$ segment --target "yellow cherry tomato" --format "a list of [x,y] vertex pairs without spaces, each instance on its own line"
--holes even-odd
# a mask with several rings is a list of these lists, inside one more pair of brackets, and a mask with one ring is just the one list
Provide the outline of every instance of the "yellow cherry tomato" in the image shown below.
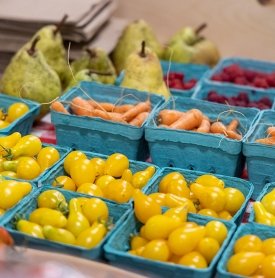
[[206,230],[205,236],[210,237],[216,239],[219,243],[221,246],[226,237],[228,232],[227,229],[227,228],[222,222],[213,220],[213,221],[208,222],[205,226]]
[[195,181],[195,182],[208,187],[218,187],[222,189],[224,188],[224,184],[223,180],[220,179],[213,175],[207,174],[206,174],[198,177]]
[[264,258],[265,257],[263,253],[259,252],[240,252],[230,257],[230,258],[227,263],[227,270],[231,273],[232,273],[245,276],[249,276],[253,274],[257,269],[258,267],[262,262]]
[[198,224],[194,222],[185,222],[180,226],[183,228],[189,228],[198,227]]
[[275,277],[275,255],[273,254],[274,255],[269,255],[264,258],[262,262],[262,272],[264,277],[267,278],[271,278]]
[[6,153],[5,149],[9,149],[16,145],[16,144],[21,138],[21,134],[19,132],[15,132],[10,135],[2,137],[0,137],[0,156],[3,155],[7,155],[7,151]]
[[105,175],[98,177],[95,182],[96,185],[100,187],[103,193],[105,192],[106,187],[110,182],[115,180],[115,178],[109,175]]
[[0,178],[1,176],[4,177],[18,178],[17,174],[15,172],[11,171],[4,171],[0,172]]
[[146,245],[148,242],[148,240],[140,236],[136,235],[132,237],[130,243],[131,249],[134,250],[135,250]]
[[[182,174],[181,174],[178,172],[172,172],[164,176],[161,180],[159,184],[159,192],[163,193],[167,193],[167,187],[172,180],[176,180],[180,179],[184,181],[185,181],[185,179]],[[187,183],[186,184],[187,186]]]
[[224,211],[219,212],[218,214],[218,218],[220,218],[226,220],[231,220],[232,219],[232,215],[227,211],[224,210]]
[[70,169],[71,165],[72,165],[78,160],[83,159],[87,159],[87,157],[83,152],[76,150],[71,152],[65,157],[64,162],[64,169],[67,174],[70,174]]
[[49,146],[48,146],[41,149],[37,156],[37,161],[40,166],[42,172],[49,168],[60,159],[60,155],[58,151],[58,150],[53,147]]
[[262,252],[266,254],[267,255],[269,255],[274,254],[275,256],[275,238],[268,238],[270,239],[265,239],[267,240],[262,241]]
[[37,205],[39,208],[44,207],[53,209],[57,209],[61,211],[67,211],[68,207],[68,205],[64,196],[60,191],[56,190],[52,189],[54,190],[47,190],[40,193],[37,199]]
[[267,211],[273,214],[274,216],[275,214],[275,190],[273,189],[272,191],[267,194],[262,198],[261,202]]
[[233,215],[237,212],[245,201],[245,198],[242,192],[239,190],[235,188],[228,187],[224,189],[224,190],[226,202],[225,203],[224,209]]
[[252,234],[248,234],[241,237],[237,240],[236,241],[234,247],[234,251],[235,253],[244,252],[257,252],[262,250],[262,243],[261,239],[257,236]]
[[104,201],[100,199],[96,198],[90,198],[86,200],[82,206],[82,211],[84,215],[89,221],[91,225],[96,221],[100,221],[102,220],[107,221],[109,216],[109,211],[108,207]]
[[123,171],[123,175],[122,173],[121,179],[125,180],[130,183],[132,183],[132,181],[133,175],[131,170],[130,169],[126,169]]
[[218,241],[216,239],[208,237],[204,237],[204,238],[200,240],[196,248],[197,251],[204,257],[208,264],[210,264],[210,263],[220,249],[220,245]]
[[186,184],[186,181],[182,179],[178,179],[176,180],[172,180],[168,185],[166,191],[167,189],[167,193],[170,193],[176,195],[180,197],[190,198],[190,190]]
[[41,169],[39,165],[35,159],[31,157],[21,157],[18,163],[16,171],[18,178],[27,180],[31,180],[36,178],[40,175],[41,171]]
[[87,182],[89,183],[84,183],[80,185],[77,189],[77,192],[93,196],[103,197],[103,193],[99,186],[98,186],[95,184],[91,183]]
[[148,195],[151,198],[156,202],[162,206],[165,206],[165,193],[155,192],[156,193],[152,193]]
[[171,254],[168,246],[167,241],[158,239],[151,241],[145,245],[143,250],[141,254],[142,257],[153,260],[162,261],[168,261]]
[[10,124],[11,123],[5,120],[0,120],[0,129],[3,129],[9,126]]
[[71,244],[71,245],[75,244],[76,240],[75,236],[69,231],[65,229],[59,228],[54,227],[49,225],[47,225],[43,227],[43,233],[46,239],[61,243],[66,244]]
[[181,265],[183,265],[194,268],[207,268],[207,262],[203,255],[196,251],[194,251],[185,255],[179,259],[178,263]]
[[5,211],[4,209],[0,208],[0,217],[4,215]]
[[104,191],[104,196],[109,199],[110,199],[119,203],[123,203],[127,202],[132,198],[134,193],[134,189],[132,185],[128,182],[124,180],[120,179],[116,179],[107,184],[107,185]]
[[42,228],[39,224],[33,223],[29,221],[22,219],[20,219],[16,224],[16,229],[21,232],[29,235],[33,237],[40,238],[44,239],[44,236]]
[[206,209],[200,209],[202,210],[198,211],[198,215],[199,214],[212,217],[218,218],[218,215],[214,210],[205,208]]
[[112,176],[116,178],[117,178],[121,177],[124,171],[124,170],[129,168],[129,162],[128,158],[124,155],[119,153],[115,153],[109,156],[108,157],[105,163],[105,174],[108,175]]
[[7,112],[7,120],[10,122],[12,122],[21,117],[29,111],[29,107],[25,103],[21,103],[17,102],[10,105]]
[[131,182],[134,188],[139,188],[139,189],[145,186],[148,182],[155,172],[155,167],[153,166],[148,166],[145,170],[139,171],[133,174]]
[[190,200],[186,198],[177,196],[173,194],[169,193],[166,193],[165,198],[165,205],[168,207],[173,208],[171,207],[185,206],[188,208],[188,212],[195,213],[196,213],[196,209],[193,202]]
[[70,190],[72,191],[76,191],[76,186],[74,182],[70,177],[66,176],[59,176],[57,177],[56,177],[52,184],[54,186],[62,186],[62,189]]
[[188,208],[185,206],[179,206],[181,207],[176,207],[168,209],[163,215],[169,217],[173,219],[181,219],[179,220],[183,223],[187,221],[187,216]]
[[98,176],[102,176],[104,174],[105,164],[105,160],[101,158],[96,158],[98,157],[94,158],[93,158],[90,160],[92,164],[95,169],[96,174],[96,178]]

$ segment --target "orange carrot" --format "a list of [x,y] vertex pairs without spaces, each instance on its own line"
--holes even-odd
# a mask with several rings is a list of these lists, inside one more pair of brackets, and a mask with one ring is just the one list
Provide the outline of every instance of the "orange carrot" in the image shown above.
[[233,119],[229,124],[228,126],[227,124],[227,130],[237,131],[236,130],[239,124],[239,121],[237,119]]
[[211,133],[218,134],[222,134],[231,139],[241,140],[242,138],[242,136],[235,131],[229,130],[226,127],[223,123],[219,122],[213,122],[210,128]]
[[208,117],[204,115],[200,125],[199,126],[195,131],[203,133],[209,133],[210,131],[210,121]]
[[119,113],[113,112],[108,112],[109,116],[110,116],[112,121],[113,121],[124,123],[128,123],[123,119],[123,115]]
[[74,113],[75,114],[81,116],[90,116],[92,109],[90,105],[87,101],[88,100],[83,99],[80,97],[74,97],[76,98],[72,99],[70,107]]
[[273,137],[274,135],[275,137],[275,127],[269,127],[267,130],[267,134]]
[[264,138],[258,139],[254,142],[270,145],[275,145],[275,137],[271,136],[273,137],[271,137]]
[[203,115],[201,111],[197,109],[191,109],[184,114],[176,121],[172,124],[170,126],[171,128],[178,129],[191,130],[198,127],[201,123],[203,118]]
[[138,104],[129,110],[127,112],[123,113],[123,119],[128,122],[129,122],[133,119],[139,114],[143,112],[150,112],[151,106],[151,104],[149,100],[146,100],[148,101],[138,103]]
[[97,117],[107,120],[111,120],[111,115],[110,117],[109,113],[99,109],[94,109],[90,114],[91,117]]
[[138,114],[134,119],[129,122],[130,125],[134,125],[140,127],[147,118],[149,114],[149,112],[143,112],[139,114]]
[[170,125],[180,118],[184,113],[176,110],[165,109],[161,111],[160,112],[158,116],[158,120],[159,124],[168,125],[168,126]]
[[98,102],[98,104],[96,108],[96,109],[105,110],[107,112],[113,112],[113,111],[115,107],[115,105],[111,103],[103,102]]
[[113,112],[120,113],[124,113],[128,111],[129,110],[135,106],[131,104],[123,104],[125,105],[115,106],[115,107],[113,111]]
[[54,111],[66,114],[70,114],[66,109],[62,103],[58,101],[54,101],[51,105],[51,109],[55,110]]

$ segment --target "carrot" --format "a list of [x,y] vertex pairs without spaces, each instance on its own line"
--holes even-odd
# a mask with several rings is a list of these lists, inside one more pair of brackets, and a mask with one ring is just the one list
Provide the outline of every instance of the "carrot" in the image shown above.
[[112,121],[120,122],[123,123],[127,123],[123,118],[122,114],[114,112],[108,112],[109,116],[110,116]]
[[96,101],[91,99],[87,100],[87,101],[92,109],[92,110],[99,107],[98,106],[98,105]]
[[160,112],[158,116],[158,122],[161,124],[170,126],[168,125],[170,125],[180,118],[184,113],[176,110],[165,109],[161,111]]
[[204,115],[200,125],[199,126],[195,131],[203,133],[209,133],[210,131],[210,121],[208,117]]
[[107,120],[111,120],[111,117],[108,112],[98,109],[94,109],[90,114],[91,117],[97,117]]
[[115,107],[113,111],[113,112],[120,113],[124,113],[128,111],[129,110],[135,106],[131,104],[123,104],[125,105],[115,106]]
[[272,136],[272,137],[263,138],[259,139],[258,139],[254,142],[270,145],[274,145],[275,143],[275,137]]
[[96,108],[101,110],[105,110],[107,112],[113,112],[113,111],[115,107],[115,105],[111,103],[103,102],[99,102]]
[[74,97],[76,98],[72,99],[70,107],[74,113],[75,114],[81,116],[90,116],[92,109],[90,105],[87,101],[88,100],[83,99],[80,97]]
[[275,137],[275,127],[269,127],[267,130],[267,134],[273,137],[274,135]]
[[236,132],[231,130],[228,130],[224,124],[220,122],[213,122],[210,128],[211,133],[218,134],[222,134],[231,139],[241,140],[242,138],[243,137]]
[[134,125],[140,127],[147,118],[149,114],[149,112],[143,112],[139,114],[138,114],[134,119],[129,122],[130,125]]
[[62,103],[58,101],[54,101],[51,105],[51,109],[55,110],[54,111],[66,114],[70,114],[66,109]]
[[138,104],[129,110],[127,112],[123,113],[123,119],[128,122],[129,122],[133,119],[139,114],[143,112],[150,112],[151,108],[151,105],[149,100],[146,100],[148,101],[138,103]]
[[239,124],[239,121],[237,119],[233,119],[229,124],[228,126],[227,124],[227,130],[237,131],[236,130]]
[[176,121],[172,124],[170,126],[171,128],[178,129],[191,130],[198,127],[201,123],[203,118],[203,115],[201,111],[197,109],[191,109],[184,114]]

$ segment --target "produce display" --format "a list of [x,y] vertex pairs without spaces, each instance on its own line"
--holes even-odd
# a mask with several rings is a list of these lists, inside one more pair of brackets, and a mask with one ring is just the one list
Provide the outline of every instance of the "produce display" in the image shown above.
[[238,85],[251,86],[264,89],[273,88],[275,87],[275,72],[268,73],[260,71],[252,70],[247,69],[243,68],[237,64],[233,64],[223,68],[222,71],[214,75],[210,78],[214,81],[225,82],[233,83]]
[[242,135],[240,135],[237,129],[239,125],[239,121],[237,119],[233,119],[227,126],[220,121],[216,120],[212,121],[198,109],[193,109],[183,112],[176,110],[165,109],[160,111],[158,115],[158,121],[159,127],[163,127],[167,128],[187,130],[204,133],[221,134],[231,139],[240,140],[242,139]]
[[[118,105],[113,104],[108,102],[98,102],[92,99],[86,100],[80,97],[75,97],[70,104],[70,109],[74,115],[82,116],[97,117],[107,120],[128,124],[140,127],[148,117],[151,110],[151,104],[149,100],[144,102],[140,102],[135,105],[130,104]],[[64,106],[60,101],[56,101],[51,104],[51,109],[61,113],[70,114],[70,113]]]
[[6,177],[5,176],[27,180],[33,180],[59,160],[60,156],[59,152],[56,148],[49,146],[43,148],[41,140],[37,136],[31,135],[27,135],[22,137],[20,133],[16,132],[8,136],[0,137],[0,176]]
[[267,127],[266,134],[267,132],[267,136],[266,138],[262,138],[255,140],[255,142],[263,144],[272,145],[274,145],[275,143],[275,127],[269,127],[268,129]]
[[275,238],[271,237],[264,240],[262,240],[257,236],[253,234],[248,234],[241,237],[235,242],[234,249],[234,254],[230,258],[227,263],[227,270],[232,273],[244,276],[255,277],[261,277],[270,278],[275,276],[275,267],[274,269],[275,261]]
[[257,108],[261,110],[266,109],[271,109],[272,105],[272,103],[270,99],[266,97],[263,97],[256,101],[251,101],[249,98],[248,94],[244,92],[240,92],[237,96],[233,96],[231,97],[220,94],[215,91],[209,91],[206,100],[213,102],[231,105],[245,107],[253,107]]
[[29,106],[22,102],[17,102],[12,104],[6,109],[0,107],[0,129],[6,128],[7,127],[13,122],[24,115],[25,114],[29,111]]
[[104,238],[108,231],[108,225],[109,212],[108,207],[103,200],[95,198],[86,198],[84,197],[72,198],[68,203],[65,197],[60,191],[54,190],[48,190],[41,192],[37,199],[37,208],[32,211],[27,219],[19,219],[15,225],[16,230],[34,237],[45,239],[65,244],[73,245],[89,249],[96,247]]
[[167,86],[170,88],[181,90],[189,90],[193,88],[196,85],[197,81],[196,79],[191,79],[187,81],[184,80],[184,75],[183,73],[175,72],[168,72],[170,73],[164,76],[164,81],[165,81]]
[[214,175],[206,174],[200,176],[193,181],[189,181],[189,185],[182,173],[176,171],[165,175],[160,181],[158,187],[158,192],[152,193],[146,196],[148,204],[151,198],[153,203],[155,202],[160,206],[172,207],[185,206],[188,212],[196,213],[212,217],[219,218],[226,220],[230,220],[241,207],[245,201],[245,196],[239,189],[232,187],[225,187],[223,180],[218,178]]
[[138,204],[138,196],[134,200],[136,218],[145,225],[140,227],[138,234],[132,236],[130,240],[130,247],[129,254],[142,257],[147,259],[160,261],[183,265],[195,268],[207,268],[219,250],[227,235],[227,228],[222,222],[213,220],[209,222],[204,226],[196,223],[187,221],[187,210],[185,206],[182,206],[168,209],[166,212],[156,211],[152,212],[144,219],[143,215],[148,213],[144,207],[144,214],[140,214],[140,208]]
[[[1,179],[1,176],[0,179],[0,220],[5,213],[7,211],[17,204],[18,202],[31,192],[32,188],[31,184],[28,182],[21,182],[13,180],[9,180]],[[1,241],[1,236],[0,238],[0,243]]]
[[67,155],[64,161],[64,169],[68,176],[63,175],[55,177],[55,180],[52,185],[55,186],[61,186],[65,189],[70,190],[89,195],[107,198],[119,203],[124,203],[129,201],[133,196],[135,189],[144,187],[155,173],[155,166],[149,166],[145,169],[134,173],[129,169],[130,163],[128,159],[125,155],[119,153],[115,153],[107,157],[107,160],[97,157],[90,159],[81,151],[73,151]]

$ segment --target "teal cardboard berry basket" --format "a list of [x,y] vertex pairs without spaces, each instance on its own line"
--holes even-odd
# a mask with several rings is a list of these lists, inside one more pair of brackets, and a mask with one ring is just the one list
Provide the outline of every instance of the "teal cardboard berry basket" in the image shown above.
[[245,235],[252,234],[257,236],[262,240],[264,240],[270,238],[275,237],[275,230],[273,229],[269,229],[268,227],[260,225],[253,223],[249,223],[247,224],[243,224],[237,228],[237,229],[234,235],[226,249],[224,251],[219,261],[217,268],[217,278],[236,278],[247,277],[245,276],[239,275],[227,272],[227,264],[229,259],[233,254],[234,246],[237,240],[241,237]]
[[275,145],[268,145],[255,142],[257,139],[264,138],[268,136],[266,132],[267,128],[274,125],[275,121],[275,111],[269,110],[265,110],[260,112],[259,116],[256,121],[252,124],[250,129],[247,134],[244,138],[243,143],[243,153],[246,158],[248,175],[250,181],[254,184],[255,188],[253,195],[253,199],[257,198],[260,193],[265,185],[266,184],[271,182],[275,182],[275,173],[274,169],[275,157]]
[[[28,199],[26,199],[21,208],[16,210],[13,215],[9,220],[4,222],[4,226],[10,233],[15,241],[17,245],[23,246],[35,249],[61,253],[68,254],[89,259],[96,260],[101,260],[103,257],[103,247],[107,240],[109,238],[116,228],[120,226],[123,222],[128,212],[128,207],[126,206],[114,204],[107,201],[104,201],[108,207],[109,211],[109,218],[113,221],[113,225],[114,225],[104,238],[98,245],[91,249],[84,248],[79,246],[60,243],[45,239],[36,238],[16,230],[14,224],[18,218],[22,218],[27,219],[32,211],[37,208],[37,198],[39,194],[47,190],[54,189],[46,186],[41,188],[36,189],[35,193]],[[72,198],[83,197],[83,195],[75,192],[59,189],[61,188],[56,188],[56,190],[60,191],[64,196],[68,203]],[[96,197],[90,196],[85,196],[88,198],[94,198]]]
[[[231,220],[228,222],[235,222],[237,225],[241,223],[244,214],[248,203],[250,199],[253,192],[254,187],[252,183],[239,178],[221,175],[214,175],[220,179],[224,182],[224,188],[230,187],[235,188],[241,191],[244,195],[245,199],[243,203],[237,212],[233,215]],[[188,186],[198,178],[198,177],[207,173],[197,171],[185,170],[177,168],[170,168],[162,168],[158,173],[156,178],[149,183],[145,190],[145,194],[149,195],[149,194],[153,193],[158,192],[159,188],[159,184],[163,177],[172,172],[178,172],[184,176],[187,182]],[[213,220],[218,220],[221,218],[217,218],[201,215],[201,217]]]
[[[52,110],[51,113],[51,118],[56,129],[57,143],[62,146],[68,146],[74,149],[78,149],[105,154],[110,154],[116,152],[124,153],[129,159],[145,160],[148,156],[148,146],[144,138],[144,127],[145,123],[140,127],[92,117],[63,114]],[[158,106],[164,102],[164,98],[158,95],[119,87],[111,85],[104,85],[93,82],[81,82],[79,87],[75,87],[61,97],[59,101],[64,102],[66,108],[69,109],[69,103],[73,98],[78,96],[87,99],[93,99],[100,102],[109,102],[115,104],[135,104],[139,101],[145,101],[150,98],[152,106],[152,114]]]
[[242,172],[244,160],[241,152],[242,148],[242,141],[227,138],[222,135],[206,133],[201,133],[190,131],[166,128],[157,126],[158,122],[158,115],[161,110],[170,109],[181,111],[186,111],[195,108],[199,109],[213,121],[220,120],[226,125],[235,118],[239,119],[240,125],[239,131],[244,136],[249,128],[251,123],[257,115],[259,110],[257,109],[237,107],[232,110],[228,106],[195,99],[185,98],[170,98],[170,100],[157,109],[148,122],[145,127],[145,137],[149,144],[150,153],[153,163],[161,167],[174,167],[193,170],[220,174],[228,176],[239,176]]
[[[131,270],[136,270],[140,273],[150,277],[184,277],[188,278],[199,277],[212,277],[215,273],[216,265],[225,248],[230,241],[236,227],[234,223],[221,221],[225,224],[228,230],[227,238],[224,241],[220,249],[207,268],[201,269],[197,269],[165,262],[156,261],[129,254],[127,251],[130,249],[130,236],[137,233],[142,225],[136,218],[133,211],[131,212],[126,219],[114,232],[104,247],[105,256],[112,265],[125,268]],[[210,220],[196,215],[188,215],[188,221],[192,221],[200,225],[206,225]]]
[[34,121],[37,115],[39,114],[40,110],[40,104],[37,103],[32,101],[2,94],[0,92],[0,110],[4,109],[4,112],[7,112],[9,106],[17,102],[26,104],[29,108],[29,111],[7,126],[7,127],[0,129],[0,135],[6,136],[15,132],[19,132],[23,135],[25,135],[29,134]]
[[[46,185],[51,185],[58,176],[64,175],[68,176],[63,167],[65,158],[60,161],[39,180],[39,187]],[[146,162],[130,160],[129,162],[130,162],[129,168],[132,172],[133,174],[136,172],[144,170],[149,166],[154,166],[155,168],[155,172],[154,174],[148,182],[148,183],[140,190],[145,191],[150,182],[154,180],[157,177],[160,170],[159,167],[156,166]],[[97,157],[97,158],[101,158],[105,160],[108,156],[100,154],[89,152],[82,152],[90,159]],[[133,202],[132,198],[127,202],[122,204],[127,206],[132,207],[132,202]],[[116,204],[118,204],[117,202],[107,199],[103,198],[101,199],[107,200]],[[85,195],[86,197],[86,194],[82,194]]]

